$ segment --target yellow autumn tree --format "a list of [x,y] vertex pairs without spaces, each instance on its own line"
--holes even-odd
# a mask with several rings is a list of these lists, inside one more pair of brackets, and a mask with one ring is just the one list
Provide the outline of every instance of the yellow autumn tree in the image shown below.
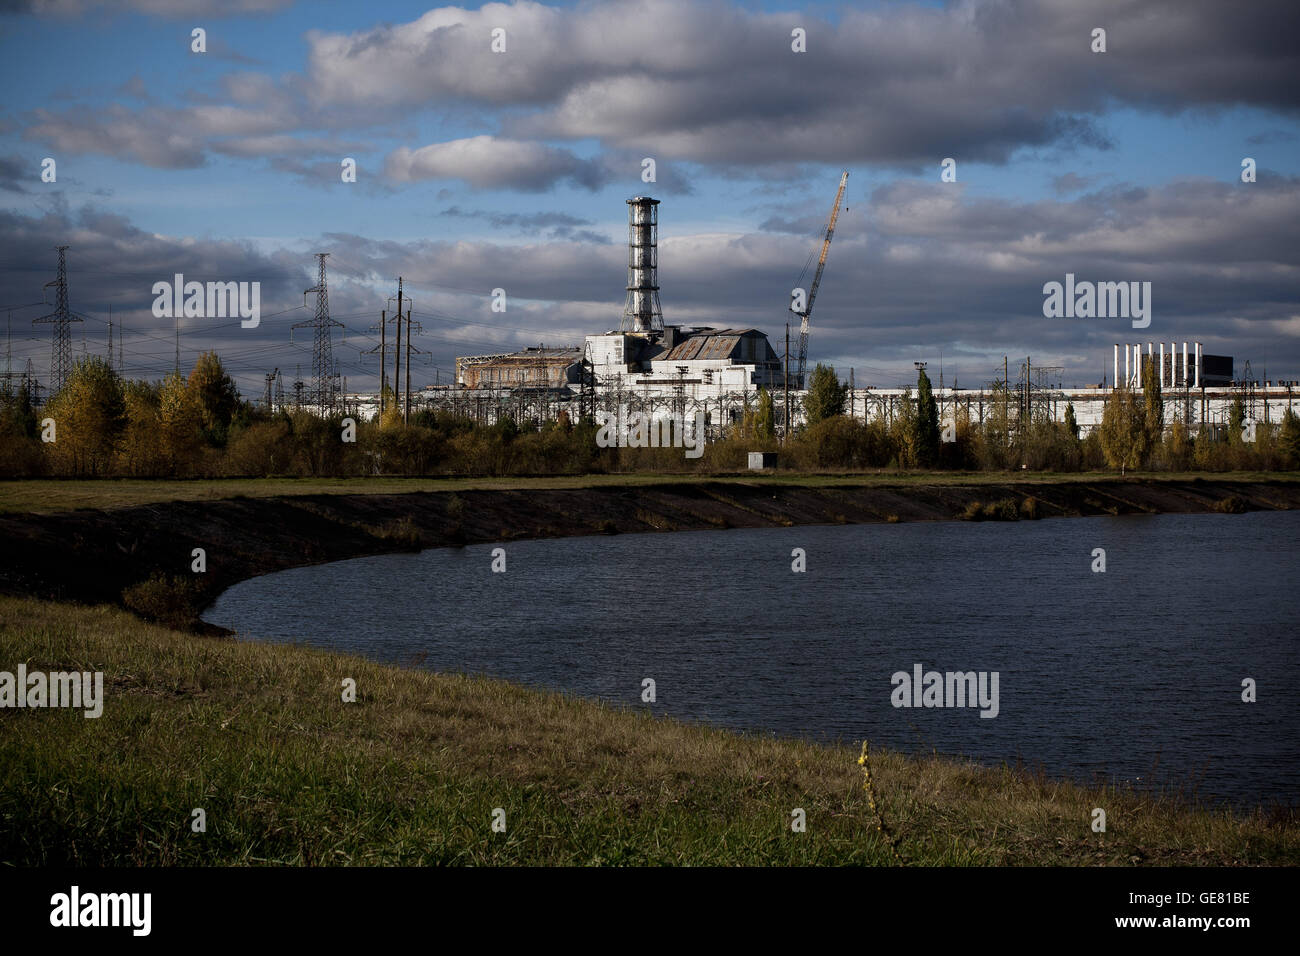
[[185,380],[173,371],[163,382],[159,392],[159,445],[170,472],[176,475],[190,474],[198,468],[202,443],[202,413],[194,392],[189,389]]
[[119,470],[133,476],[150,476],[164,474],[170,466],[161,443],[160,390],[158,385],[142,381],[132,381],[125,384],[126,425],[119,451]]
[[56,440],[45,445],[47,457],[54,473],[66,475],[103,475],[110,469],[126,422],[125,406],[121,379],[102,357],[92,356],[78,361],[62,387],[46,405],[41,417],[54,419]]

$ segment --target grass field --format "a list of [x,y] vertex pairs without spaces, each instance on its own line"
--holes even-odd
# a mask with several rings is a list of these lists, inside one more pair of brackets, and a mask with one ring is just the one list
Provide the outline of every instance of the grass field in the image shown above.
[[[1168,864],[1294,864],[1300,861],[1300,836],[1288,814],[1237,815],[1105,786],[1074,786],[1011,768],[984,769],[958,760],[873,753],[870,763],[878,820],[867,797],[857,744],[830,747],[729,733],[496,681],[395,668],[302,648],[202,639],[143,623],[123,611],[0,597],[0,669],[103,671],[106,701],[98,720],[70,710],[0,709],[0,865],[297,864]],[[1091,832],[1092,809],[1106,809],[1107,833]],[[355,678],[359,702],[342,702],[342,681]],[[505,810],[506,831],[494,834],[490,825],[494,808]],[[806,811],[806,833],[790,830],[795,807]],[[206,833],[190,829],[195,807],[206,811]]]
[[[1000,472],[902,472],[889,470],[848,474],[793,472],[749,473],[726,475],[606,474],[548,477],[464,478],[287,478],[162,480],[144,479],[29,479],[0,481],[0,513],[47,512],[83,508],[119,508],[172,501],[214,500],[238,496],[265,497],[319,494],[396,494],[427,491],[552,489],[686,484],[711,481],[810,486],[1001,484],[1007,481],[1049,483],[1101,482],[1121,480],[1117,474]],[[1249,472],[1225,473],[1131,473],[1123,480],[1221,480],[1300,482],[1300,474]]]

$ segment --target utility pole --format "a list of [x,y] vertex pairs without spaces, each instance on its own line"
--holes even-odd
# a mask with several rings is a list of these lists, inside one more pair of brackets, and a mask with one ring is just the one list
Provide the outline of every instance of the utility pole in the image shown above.
[[1006,430],[1004,437],[1004,444],[1010,445],[1009,399],[1009,378],[1008,357],[1004,353],[1003,403],[1003,423]]
[[[411,403],[411,378],[412,354],[428,354],[427,352],[413,345],[413,334],[422,328],[420,324],[412,321],[411,311],[408,307],[405,315],[406,335],[406,360],[404,389],[405,395],[404,401],[402,396],[403,384],[400,378],[395,381],[395,403],[402,415],[403,422],[409,422]],[[402,318],[401,313],[397,316],[400,330]],[[405,300],[410,303],[409,297]]]
[[[358,354],[373,354],[377,351],[381,354],[380,373],[379,410],[380,422],[386,407],[384,393],[386,386],[386,339],[385,332],[387,319],[386,310],[381,310],[381,321],[379,329],[381,333],[381,343],[378,349],[373,348]],[[370,327],[369,331],[374,331],[374,327]]]
[[401,385],[401,362],[402,340],[403,302],[403,281],[400,275],[397,299],[397,309],[395,317],[396,323],[396,336],[395,359],[394,384],[395,401],[400,409],[400,399],[398,395]]
[[790,429],[789,359],[790,331],[789,321],[785,328],[784,378],[784,426],[782,436],[782,444],[784,444],[789,433]]
[[107,362],[111,370],[114,364],[112,308],[110,303],[108,310],[109,314],[107,334]]
[[403,416],[404,423],[409,421],[411,396],[410,391],[411,341],[413,334],[410,311],[408,308],[406,316],[407,333],[406,346],[406,369],[405,392],[405,406]]
[[856,411],[856,400],[855,393],[856,389],[855,382],[855,369],[851,367],[850,370],[850,410],[849,418],[854,420]]

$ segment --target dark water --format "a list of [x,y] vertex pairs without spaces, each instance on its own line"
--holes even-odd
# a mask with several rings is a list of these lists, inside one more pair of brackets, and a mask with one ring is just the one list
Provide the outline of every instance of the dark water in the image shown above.
[[[1018,759],[1057,775],[1177,786],[1240,803],[1295,802],[1300,791],[1300,598],[1300,512],[1065,519],[1012,523],[916,523],[610,536],[507,543],[505,573],[492,573],[492,545],[365,558],[287,571],[241,583],[220,597],[205,619],[257,639],[301,642],[439,670],[487,674],[539,687],[560,689],[732,728],[828,740],[871,741],[894,749],[964,754],[992,764]],[[924,670],[998,672],[998,715],[982,719],[979,708],[895,708],[891,674]],[[792,548],[806,549],[807,573],[791,572]],[[1242,703],[1242,680],[1256,681],[1258,702]],[[656,704],[641,704],[644,678],[655,680]],[[1092,573],[1093,548],[1105,548],[1107,571]]]

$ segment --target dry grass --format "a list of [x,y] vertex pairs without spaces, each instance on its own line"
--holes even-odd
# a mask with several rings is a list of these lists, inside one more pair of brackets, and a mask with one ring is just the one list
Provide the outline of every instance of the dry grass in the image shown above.
[[[785,471],[773,473],[685,474],[629,473],[547,477],[465,478],[305,478],[162,480],[145,479],[104,479],[82,480],[36,479],[0,480],[0,512],[45,512],[84,508],[114,509],[170,501],[214,500],[241,496],[258,497],[327,494],[393,494],[441,491],[551,489],[601,487],[628,487],[707,482],[812,486],[1004,484],[1009,481],[1051,484],[1085,482],[1092,484],[1121,480],[1118,475],[1093,473],[973,472],[903,472],[892,470],[875,470],[851,473]],[[1129,473],[1124,480],[1189,480],[1299,482],[1300,475],[1283,473],[1225,472],[1221,473]]]
[[[97,721],[69,711],[0,710],[0,865],[307,864],[893,864],[893,851],[877,827],[882,819],[909,864],[1296,864],[1300,843],[1293,820],[1188,807],[1112,788],[1074,786],[1012,768],[986,769],[955,760],[872,752],[874,815],[863,789],[857,750],[738,735],[489,680],[395,668],[308,649],[196,638],[142,622],[120,611],[0,597],[0,670],[103,670],[107,700]],[[345,676],[357,680],[359,702],[345,705],[339,695]],[[1090,832],[1091,810],[1107,809],[1108,833]],[[206,809],[208,832],[191,833],[190,811]],[[792,809],[806,810],[807,833],[790,832]],[[507,832],[490,832],[491,812],[506,810]]]

